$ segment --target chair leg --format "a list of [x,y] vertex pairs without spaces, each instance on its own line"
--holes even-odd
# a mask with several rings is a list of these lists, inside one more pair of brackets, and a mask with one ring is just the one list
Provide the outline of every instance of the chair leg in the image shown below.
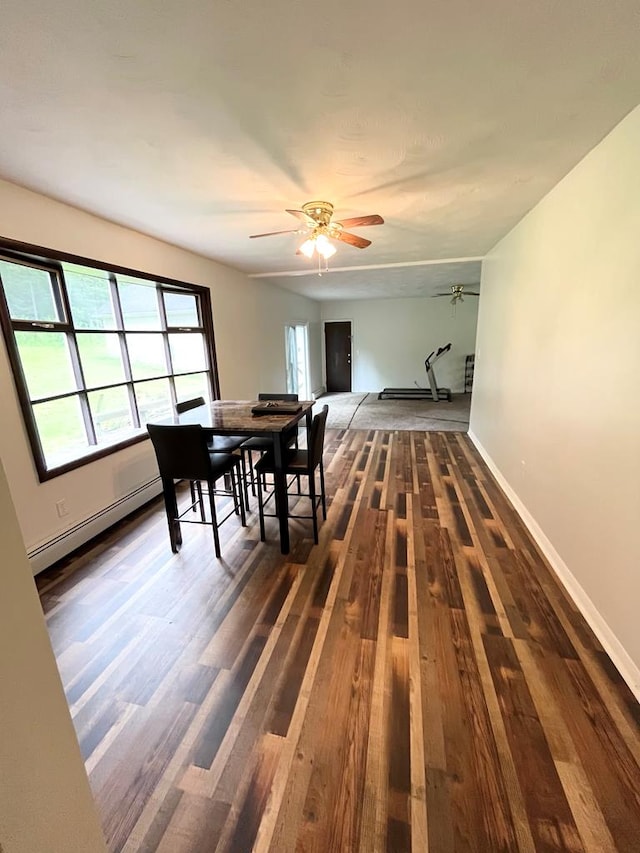
[[200,510],[201,520],[204,524],[206,520],[204,506],[202,490],[202,486],[200,481],[196,481],[195,485],[197,492],[197,499],[199,504]]
[[[301,493],[301,475],[296,475],[297,487],[297,494],[300,495]],[[299,441],[298,434],[297,433],[295,439],[293,447],[297,450],[299,449]]]
[[325,489],[324,468],[322,459],[320,459],[319,467],[320,471],[321,495],[322,506],[323,512],[323,519],[327,520],[326,519],[326,494]]
[[255,482],[255,474],[253,466],[253,457],[251,449],[247,449],[243,451],[247,458],[249,471],[251,491],[253,497],[256,497]]
[[309,491],[311,503],[314,543],[318,545],[318,531],[317,510],[316,503],[315,470],[309,472]]
[[246,493],[246,480],[242,476],[237,465],[231,472],[232,485],[233,489],[233,499],[235,512],[241,516],[241,525],[246,528],[246,519],[244,497]]
[[[246,515],[248,508],[248,497],[246,483],[246,479],[243,478],[244,487],[244,491],[239,488],[240,508],[241,524],[244,528],[247,526]],[[246,504],[243,495],[246,496]]]
[[209,481],[208,486],[210,509],[213,533],[215,554],[217,558],[221,558],[221,554],[218,530],[214,491],[215,485],[213,482]]
[[[244,507],[248,512],[249,506],[249,497],[247,483],[247,476],[246,461],[244,452],[240,449],[240,465],[242,474],[241,479],[241,484],[243,492],[244,498]],[[244,521],[243,524],[244,527]]]
[[233,503],[233,507],[235,515],[240,515],[240,503],[238,497],[238,485],[236,477],[236,469],[234,466],[229,473],[230,482],[228,491],[230,491]]
[[171,549],[173,553],[177,552],[182,541],[179,522],[177,520],[177,503],[175,493],[175,486],[172,480],[162,480],[163,490],[163,495],[167,521],[169,532]]
[[266,539],[265,532],[264,514],[263,495],[263,483],[262,476],[259,474],[257,478],[258,486],[258,490],[257,494],[258,500],[259,517],[260,531],[260,538],[263,543]]
[[196,513],[196,497],[195,490],[194,481],[190,481],[189,486],[190,484],[190,495],[192,506],[192,511]]

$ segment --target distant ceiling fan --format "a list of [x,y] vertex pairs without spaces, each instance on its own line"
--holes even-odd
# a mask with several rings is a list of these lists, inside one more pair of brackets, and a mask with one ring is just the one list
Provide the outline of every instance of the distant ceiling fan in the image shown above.
[[444,297],[450,297],[450,303],[455,306],[459,302],[464,302],[463,294],[466,296],[480,296],[478,292],[464,290],[464,285],[452,285],[449,293],[433,294],[433,298]]
[[332,221],[334,206],[328,201],[312,201],[302,205],[301,210],[289,209],[285,211],[302,221],[303,226],[297,229],[250,235],[251,239],[290,233],[306,234],[307,238],[299,248],[296,254],[302,254],[309,258],[313,257],[314,252],[327,261],[337,250],[328,240],[338,240],[360,249],[364,249],[370,245],[371,241],[344,230],[348,228],[384,224],[383,218],[376,214],[350,218],[339,221]]

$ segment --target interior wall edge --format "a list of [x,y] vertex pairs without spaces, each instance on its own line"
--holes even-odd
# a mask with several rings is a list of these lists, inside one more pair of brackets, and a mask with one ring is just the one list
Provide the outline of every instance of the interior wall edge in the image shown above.
[[0,597],[0,813],[1,844],[7,853],[107,853],[99,816],[93,797],[37,590],[30,575],[22,535],[3,465],[0,460],[0,519],[2,543],[2,593]]
[[552,543],[502,473],[475,433],[470,429],[468,433],[469,437],[550,565],[557,577],[615,665],[624,680],[638,701],[640,701],[640,670],[567,565],[558,553]]

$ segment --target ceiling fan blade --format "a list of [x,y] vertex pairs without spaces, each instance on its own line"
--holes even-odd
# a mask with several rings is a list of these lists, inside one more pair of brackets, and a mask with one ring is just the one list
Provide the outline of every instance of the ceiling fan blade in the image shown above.
[[350,218],[338,221],[337,223],[345,228],[377,225],[384,224],[384,220],[381,216],[376,214]]
[[333,239],[339,240],[361,249],[368,247],[371,243],[371,241],[354,234],[343,231],[338,234],[332,235]]
[[281,234],[297,233],[301,233],[301,229],[295,229],[293,230],[288,230],[272,232],[262,233],[263,234],[250,235],[250,239],[261,237],[278,235]]
[[466,291],[465,289],[464,294],[465,295],[478,296],[480,295],[479,292]]

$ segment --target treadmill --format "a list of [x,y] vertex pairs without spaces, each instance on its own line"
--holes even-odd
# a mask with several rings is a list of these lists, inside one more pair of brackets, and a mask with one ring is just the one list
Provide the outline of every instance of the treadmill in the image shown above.
[[413,387],[402,388],[388,387],[383,389],[378,395],[378,399],[421,399],[452,402],[452,394],[450,388],[438,387],[434,369],[434,363],[451,349],[451,342],[436,351],[432,351],[424,361],[430,388]]

